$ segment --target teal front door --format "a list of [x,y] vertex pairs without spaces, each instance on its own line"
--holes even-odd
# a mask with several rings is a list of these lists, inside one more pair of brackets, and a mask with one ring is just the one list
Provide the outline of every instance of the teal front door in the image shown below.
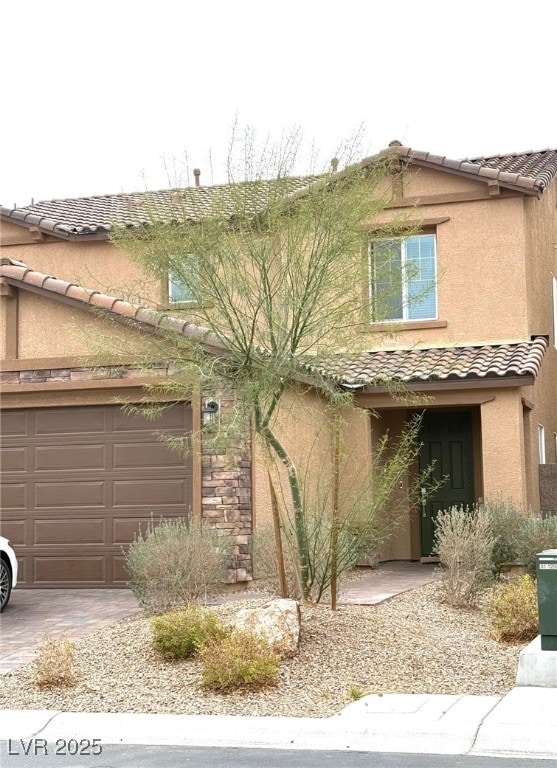
[[429,497],[422,495],[420,502],[421,555],[425,557],[434,554],[435,519],[440,511],[455,506],[472,506],[475,500],[474,491],[472,433],[471,415],[469,411],[437,411],[432,409],[425,412],[422,419],[420,434],[420,449],[419,464],[421,473],[429,466],[433,466],[432,477],[437,481],[442,481],[441,486]]

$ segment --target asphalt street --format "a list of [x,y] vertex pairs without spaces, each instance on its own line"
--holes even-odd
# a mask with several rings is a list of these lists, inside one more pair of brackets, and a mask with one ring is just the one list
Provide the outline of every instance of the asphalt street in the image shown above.
[[95,752],[101,748],[100,754],[70,755],[67,751],[73,751],[73,744],[44,744],[36,738],[35,743],[11,741],[0,741],[0,765],[4,768],[180,768],[265,768],[521,768],[549,768],[557,765],[557,761],[520,758],[498,758],[478,756],[442,755],[332,751],[222,748],[205,748],[166,746],[124,745],[97,745]]

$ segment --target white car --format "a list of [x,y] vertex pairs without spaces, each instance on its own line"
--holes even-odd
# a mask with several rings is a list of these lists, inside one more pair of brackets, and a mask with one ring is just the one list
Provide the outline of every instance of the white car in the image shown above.
[[12,588],[16,586],[18,569],[17,560],[14,551],[5,537],[0,536],[0,613],[4,610],[8,603]]

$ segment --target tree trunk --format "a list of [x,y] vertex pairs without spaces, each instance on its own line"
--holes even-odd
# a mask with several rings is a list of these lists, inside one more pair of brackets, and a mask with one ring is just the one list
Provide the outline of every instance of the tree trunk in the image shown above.
[[269,427],[264,427],[258,432],[266,443],[272,449],[286,469],[293,507],[295,532],[302,596],[304,600],[310,600],[309,565],[309,550],[305,522],[301,488],[299,478],[293,462],[285,449]]
[[338,563],[339,507],[340,460],[340,426],[338,413],[335,413],[333,420],[333,440],[334,444],[333,453],[332,503],[331,557],[331,579],[330,583],[331,595],[331,609],[336,612],[337,605],[338,585],[337,581]]

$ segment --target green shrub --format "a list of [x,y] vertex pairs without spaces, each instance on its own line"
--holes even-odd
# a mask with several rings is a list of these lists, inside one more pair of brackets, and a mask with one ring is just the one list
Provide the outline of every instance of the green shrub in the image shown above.
[[218,590],[223,582],[228,553],[224,540],[214,530],[192,522],[189,526],[186,520],[179,519],[170,521],[163,521],[159,524],[150,523],[146,532],[138,534],[126,553],[126,565],[130,578],[129,585],[141,604],[150,612],[164,612],[176,606],[204,599],[207,594]]
[[518,535],[517,550],[519,561],[526,567],[527,573],[534,577],[536,572],[536,554],[544,550],[557,548],[557,515],[544,518],[540,517],[531,517],[525,521]]
[[524,641],[529,641],[535,638],[538,633],[538,614],[536,581],[526,574],[519,579],[510,583],[497,586],[494,590],[490,602],[490,610],[493,634],[496,639],[503,642]]
[[493,573],[499,577],[504,566],[517,563],[519,558],[518,551],[519,534],[528,517],[527,511],[516,505],[511,501],[488,500],[482,506],[489,520],[490,528],[494,542],[491,555]]
[[190,605],[182,609],[176,609],[151,619],[151,626],[153,634],[153,644],[156,650],[166,657],[174,659],[181,659],[189,657],[198,652],[206,643],[221,639],[226,635],[226,631],[214,613],[195,605]]
[[259,688],[276,684],[280,660],[272,651],[264,638],[249,632],[236,630],[221,640],[213,642],[201,649],[200,654],[203,662],[202,679],[203,685],[214,690],[225,692],[244,687]]
[[352,685],[348,687],[347,697],[353,701],[357,701],[366,695],[366,689],[359,685]]
[[492,581],[491,556],[494,540],[491,534],[489,518],[485,509],[481,507],[470,510],[454,507],[450,510],[440,512],[436,518],[435,549],[439,556],[442,567],[440,585],[445,602],[455,607],[463,607],[475,604],[479,595]]

